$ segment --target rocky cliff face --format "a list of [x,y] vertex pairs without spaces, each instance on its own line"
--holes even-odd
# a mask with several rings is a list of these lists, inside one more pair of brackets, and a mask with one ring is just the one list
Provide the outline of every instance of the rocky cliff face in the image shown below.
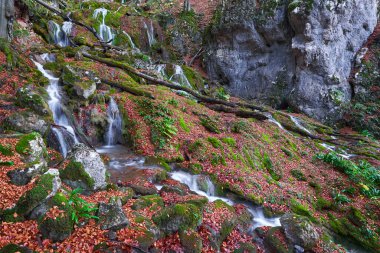
[[230,91],[234,94],[250,99],[256,99],[276,106],[291,105],[308,115],[323,121],[333,121],[341,117],[340,107],[351,99],[351,88],[348,80],[355,55],[372,32],[377,22],[377,0],[355,1],[286,1],[282,4],[278,4],[274,1],[267,1],[260,4],[253,0],[228,0],[223,5],[218,13],[207,42],[208,52],[206,59],[210,77],[228,85]]

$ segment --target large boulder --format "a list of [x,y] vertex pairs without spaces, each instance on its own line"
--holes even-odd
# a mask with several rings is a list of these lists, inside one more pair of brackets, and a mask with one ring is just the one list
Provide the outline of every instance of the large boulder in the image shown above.
[[98,215],[99,219],[100,228],[104,230],[118,230],[129,225],[129,222],[123,211],[122,206],[120,199],[115,200],[117,201],[112,201],[112,202],[108,204],[104,203],[101,203],[100,202],[97,217]]
[[94,150],[84,144],[80,143],[75,145],[70,152],[66,158],[70,161],[63,170],[60,171],[60,175],[63,181],[70,186],[74,188],[81,188],[86,191],[93,191],[103,189],[107,186],[107,171],[103,161],[98,153]]
[[52,122],[52,118],[48,117],[44,117],[34,112],[30,111],[25,111],[23,112],[18,112],[11,115],[5,119],[1,127],[4,130],[10,130],[19,132],[24,133],[39,132],[43,136],[49,128],[49,123]]
[[39,207],[43,207],[42,209],[46,210],[43,206],[49,201],[49,199],[57,193],[61,186],[61,181],[58,175],[58,170],[51,169],[40,177],[33,188],[22,195],[16,204],[15,211],[20,215],[26,217],[33,216],[35,215],[31,215],[36,212],[41,213]]
[[300,246],[306,250],[310,250],[317,245],[319,238],[320,240],[320,235],[317,230],[317,229],[310,221],[307,217],[302,216],[290,213],[286,213],[288,214],[283,215],[280,220],[284,231],[286,236],[290,242],[294,245]]
[[350,100],[352,91],[348,81],[353,61],[356,54],[372,32],[377,22],[377,8],[378,4],[376,0],[351,1],[283,1],[279,4],[271,5],[274,1],[265,1],[258,6],[255,0],[227,0],[219,11],[208,37],[206,60],[210,77],[227,85],[230,91],[235,95],[250,99],[256,99],[277,106],[285,106],[289,104],[312,117],[325,121],[335,120],[341,117],[340,109],[342,105]]
[[43,92],[46,93],[46,91],[41,88],[37,88],[30,85],[28,86],[19,88],[17,91],[16,96],[16,101],[18,106],[25,108],[29,108],[36,112],[37,113],[43,116],[49,115],[51,113],[48,105],[45,101],[43,97],[39,94]]
[[175,204],[175,205],[163,208],[152,217],[153,220],[158,227],[165,233],[169,234],[174,233],[178,231],[183,231],[189,229],[195,229],[201,223],[202,219],[202,214],[199,208],[192,204]]
[[21,137],[16,145],[16,150],[21,156],[22,161],[27,164],[24,169],[19,169],[8,171],[7,174],[13,184],[20,185],[25,185],[30,182],[31,179],[39,175],[44,173],[47,169],[47,162],[48,156],[46,147],[44,141],[39,133],[35,132],[28,134]]
[[81,97],[79,98],[87,99],[96,92],[96,81],[98,80],[93,72],[84,70],[67,65],[63,68],[62,77],[62,81],[64,85],[72,86],[73,91],[74,91],[76,96]]

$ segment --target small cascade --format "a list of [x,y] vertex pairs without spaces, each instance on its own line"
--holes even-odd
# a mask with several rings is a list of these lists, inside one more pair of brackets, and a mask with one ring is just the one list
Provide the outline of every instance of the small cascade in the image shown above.
[[[49,84],[46,90],[50,98],[48,102],[49,107],[53,114],[54,123],[59,127],[52,128],[59,142],[61,150],[62,156],[66,157],[71,148],[74,144],[79,142],[76,136],[74,129],[70,124],[68,118],[64,112],[63,107],[61,102],[62,98],[60,94],[59,79],[53,76],[46,71],[40,63],[34,62],[40,72],[49,80]],[[48,54],[41,55],[45,61],[49,61]]]
[[111,96],[110,101],[107,110],[108,121],[109,123],[108,129],[106,135],[106,144],[109,146],[115,145],[118,141],[118,137],[120,137],[121,133],[122,121],[117,104],[113,98]]
[[275,124],[281,129],[287,132],[287,130],[282,126],[280,122],[279,122],[275,119],[274,118],[271,113],[267,112],[269,113],[265,113],[265,117],[266,116],[268,117],[268,121],[273,123]]
[[192,89],[192,86],[184,73],[184,72],[181,66],[177,65],[174,65],[174,74],[168,79],[171,81],[183,87],[186,87]]
[[73,24],[74,23],[65,21],[62,26],[62,27],[58,24],[55,22],[50,20],[48,23],[51,38],[53,39],[54,43],[54,44],[58,45],[62,47],[66,47],[71,45],[69,38],[70,35],[72,30]]
[[190,189],[198,194],[206,197],[212,202],[216,200],[221,200],[225,202],[230,205],[234,205],[235,203],[239,204],[243,204],[252,215],[253,217],[251,230],[252,230],[258,227],[267,226],[281,226],[280,219],[278,218],[267,218],[264,216],[264,212],[262,207],[256,207],[249,203],[241,201],[234,201],[230,199],[226,198],[220,197],[215,196],[215,186],[208,177],[204,182],[207,184],[207,191],[201,190],[199,186],[199,175],[192,175],[188,173],[181,171],[176,171],[170,174],[171,178],[182,183],[187,185]]
[[146,30],[148,41],[149,46],[150,48],[153,44],[157,43],[156,42],[154,34],[154,29],[152,20],[150,23],[147,24],[144,20],[144,27]]
[[108,13],[108,10],[104,8],[99,8],[94,10],[93,17],[94,19],[98,19],[98,15],[102,15],[102,21],[99,27],[99,36],[104,42],[108,42],[108,44],[112,44],[112,40],[113,40],[115,36],[112,32],[112,29],[108,26],[105,23],[105,19]]
[[199,186],[199,175],[192,175],[188,173],[181,171],[176,171],[170,174],[170,175],[172,179],[180,182],[187,185],[190,189],[191,191],[195,192],[199,195],[207,197],[211,202],[212,202],[216,200],[222,200],[230,205],[234,205],[232,201],[226,198],[220,197],[215,196],[215,187],[212,183],[210,179],[207,178],[205,182],[207,185],[207,190],[205,191],[201,190]]
[[310,134],[312,133],[306,128],[302,125],[302,120],[301,120],[298,118],[294,116],[290,116],[290,117],[292,121],[297,127],[306,132]]

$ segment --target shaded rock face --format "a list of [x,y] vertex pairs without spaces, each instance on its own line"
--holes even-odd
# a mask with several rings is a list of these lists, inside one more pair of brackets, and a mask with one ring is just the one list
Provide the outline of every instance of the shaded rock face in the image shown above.
[[[377,16],[376,12],[378,4],[376,0],[355,1],[314,1],[311,8],[301,3],[292,6],[287,2],[270,10],[256,9],[256,0],[228,0],[221,11],[220,20],[213,26],[208,40],[206,60],[210,77],[228,85],[229,90],[234,94],[249,99],[255,99],[276,106],[289,104],[310,116],[326,122],[341,118],[340,107],[351,99],[351,89],[348,80],[354,58],[356,54],[373,30],[377,22]],[[266,14],[265,20],[260,18]]]
[[100,203],[98,212],[99,222],[101,229],[106,230],[117,230],[129,225],[129,222],[124,213],[122,207],[121,201],[119,200],[109,204],[104,203]]
[[295,245],[300,246],[306,250],[310,250],[317,245],[320,236],[315,226],[311,223],[307,217],[297,215],[288,213],[281,217],[281,223],[285,233],[286,237]]

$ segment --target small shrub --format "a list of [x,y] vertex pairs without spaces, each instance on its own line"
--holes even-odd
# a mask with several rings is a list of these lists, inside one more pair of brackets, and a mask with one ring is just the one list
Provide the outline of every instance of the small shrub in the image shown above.
[[94,205],[96,204],[89,203],[83,199],[79,197],[79,195],[82,191],[83,190],[79,188],[75,188],[72,192],[69,193],[69,198],[67,204],[72,206],[74,209],[74,211],[71,218],[75,223],[78,223],[79,219],[83,218],[84,219],[98,219],[98,217],[92,214],[99,209]]
[[12,156],[13,154],[12,147],[13,146],[9,145],[4,146],[0,144],[0,153],[5,156]]

